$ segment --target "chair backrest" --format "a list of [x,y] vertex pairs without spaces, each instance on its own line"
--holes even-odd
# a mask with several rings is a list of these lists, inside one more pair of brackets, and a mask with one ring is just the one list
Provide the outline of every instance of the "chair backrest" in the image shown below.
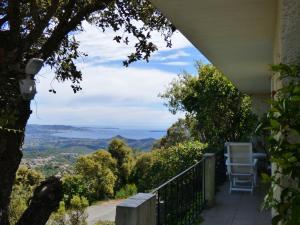
[[228,142],[227,144],[226,142],[228,156],[228,160],[230,168],[231,173],[240,174],[246,174],[253,173],[253,164],[252,147],[252,143],[232,142]]

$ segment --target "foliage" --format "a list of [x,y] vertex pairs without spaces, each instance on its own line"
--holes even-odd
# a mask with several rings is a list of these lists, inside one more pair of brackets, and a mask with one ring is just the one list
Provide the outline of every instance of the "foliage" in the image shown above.
[[89,202],[91,202],[111,197],[113,197],[114,193],[114,189],[117,178],[116,173],[116,160],[112,158],[111,154],[104,150],[100,150],[88,155],[79,157],[75,164],[75,174],[80,175],[85,186],[83,189],[87,187],[89,195],[88,198]]
[[251,101],[250,97],[242,93],[220,72],[212,65],[205,65],[198,63],[198,76],[193,76],[185,73],[171,83],[169,88],[160,96],[168,101],[166,104],[171,112],[175,113],[179,111],[185,111],[187,120],[192,130],[192,136],[204,143],[208,143],[212,146],[223,146],[226,141],[240,141],[244,139],[248,139],[250,134],[254,131],[254,126],[257,119],[251,111]]
[[11,201],[9,207],[9,220],[11,224],[16,224],[19,219],[27,207],[27,203],[32,195],[34,188],[39,185],[43,178],[43,175],[37,171],[34,170],[22,165],[23,166],[20,166],[17,172],[15,182],[11,196]]
[[132,179],[137,185],[139,191],[145,191],[150,190],[156,187],[190,166],[194,164],[201,159],[204,152],[207,147],[208,146],[197,141],[189,142],[180,143],[174,146],[164,149],[160,149],[154,150],[148,153],[145,153],[137,158],[137,162],[132,175]]
[[47,225],[68,225],[68,220],[67,222],[66,213],[65,204],[62,200],[60,203],[59,209],[54,213],[53,212],[48,222],[47,221]]
[[115,198],[118,199],[124,199],[134,195],[137,193],[137,188],[135,184],[126,184],[125,186],[120,189],[120,190],[116,192]]
[[190,129],[185,119],[178,119],[178,121],[173,124],[172,125],[170,128],[168,128],[166,136],[163,137],[156,142],[153,146],[154,149],[161,148],[167,148],[182,142],[187,141],[192,139]]
[[80,197],[76,195],[71,199],[70,204],[70,209],[68,212],[69,221],[71,225],[87,225],[86,219],[87,219],[86,207],[88,207],[89,203],[87,199],[83,197]]
[[68,210],[66,210],[65,203],[62,201],[59,208],[56,212],[52,214],[48,222],[47,221],[47,225],[87,225],[86,221],[87,217],[86,208],[87,208],[89,204],[88,200],[84,197],[81,197],[77,195],[75,195],[71,198]]
[[[272,70],[280,74],[280,78],[283,83],[283,87],[274,94],[274,98],[271,102],[272,106],[267,115],[267,119],[263,123],[259,125],[258,130],[261,129],[269,131],[269,136],[268,140],[270,146],[269,151],[271,155],[271,161],[276,164],[277,169],[269,180],[271,181],[271,187],[268,194],[265,199],[265,207],[271,207],[275,209],[277,214],[272,220],[272,224],[293,225],[300,224],[300,170],[300,113],[300,65],[290,65],[281,64],[272,66]],[[275,195],[279,190],[280,192],[279,196]]]
[[27,207],[27,202],[30,197],[30,191],[29,193],[24,190],[23,189],[21,186],[14,186],[13,189],[11,196],[11,201],[9,207],[9,220],[11,224],[16,224],[19,219]]
[[115,225],[115,222],[109,221],[99,221],[95,224],[93,225]]
[[64,198],[64,202],[65,202],[67,207],[69,207],[72,197],[76,195],[88,198],[88,199],[92,199],[90,197],[90,191],[88,188],[88,186],[84,179],[83,175],[79,174],[71,174],[69,175],[65,175],[62,180],[63,180]]
[[144,191],[149,189],[149,184],[154,183],[151,181],[149,179],[147,183],[147,179],[152,178],[153,173],[151,169],[154,163],[154,161],[153,152],[146,152],[141,154],[137,157],[135,167],[134,165],[133,171],[130,178],[130,181],[136,184],[139,192],[144,192]]
[[39,172],[33,169],[30,169],[26,166],[23,165],[19,167],[19,168],[16,175],[16,180],[15,185],[23,185],[31,189],[32,189],[38,185],[43,179],[44,178],[42,174]]
[[131,148],[122,140],[117,138],[112,140],[108,146],[108,151],[115,160],[116,160],[117,164],[117,175],[118,177],[116,186],[116,190],[118,190],[123,186],[127,184],[128,182],[129,177],[132,170],[133,164],[133,158],[132,156],[133,152]]

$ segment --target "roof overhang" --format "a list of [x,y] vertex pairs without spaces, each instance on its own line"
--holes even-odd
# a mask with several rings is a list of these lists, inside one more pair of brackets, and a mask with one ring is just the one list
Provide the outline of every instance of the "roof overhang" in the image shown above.
[[273,45],[275,34],[277,0],[175,0],[151,0],[156,7],[191,41],[194,45],[241,90],[250,94],[265,93],[269,93],[271,88],[270,81],[271,74],[269,70],[269,66],[273,61]]

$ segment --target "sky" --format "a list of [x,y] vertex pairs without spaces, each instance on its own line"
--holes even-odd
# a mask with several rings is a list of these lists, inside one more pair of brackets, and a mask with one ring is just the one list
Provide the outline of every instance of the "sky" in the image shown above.
[[[31,105],[33,112],[29,121],[30,124],[57,124],[81,126],[113,127],[139,129],[166,129],[179,118],[184,116],[184,112],[174,115],[169,112],[162,99],[158,97],[178,75],[184,71],[196,74],[194,65],[196,60],[207,62],[206,58],[178,31],[172,37],[172,48],[167,48],[163,39],[159,33],[155,33],[152,38],[159,50],[152,55],[149,63],[142,61],[132,64],[127,68],[123,66],[122,62],[133,50],[133,46],[117,43],[112,39],[116,34],[109,30],[104,33],[99,29],[84,22],[84,31],[75,35],[80,44],[80,51],[87,53],[88,57],[82,57],[77,63],[83,74],[83,80],[81,84],[82,90],[74,95],[69,82],[60,83],[53,79],[54,74],[49,67],[45,67],[36,75],[37,89],[37,94]],[[58,93],[54,94],[48,91],[52,87]]]

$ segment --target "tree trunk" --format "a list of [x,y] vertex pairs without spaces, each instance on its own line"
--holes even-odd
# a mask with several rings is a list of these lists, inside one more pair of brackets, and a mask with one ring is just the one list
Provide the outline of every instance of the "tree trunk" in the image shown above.
[[30,101],[21,101],[19,104],[17,111],[18,111],[18,118],[16,121],[16,126],[10,130],[3,128],[0,129],[0,225],[9,225],[8,216],[8,208],[10,201],[10,197],[13,185],[15,180],[16,172],[19,166],[23,154],[21,148],[23,143],[24,137],[24,133],[25,127],[31,113],[30,106]]
[[59,206],[59,203],[62,199],[63,195],[63,191],[61,182],[59,178],[53,177],[49,177],[48,179],[42,182],[40,186],[35,189],[34,194],[31,200],[30,199],[30,204],[16,225],[45,225],[48,220],[52,212],[56,210]]

